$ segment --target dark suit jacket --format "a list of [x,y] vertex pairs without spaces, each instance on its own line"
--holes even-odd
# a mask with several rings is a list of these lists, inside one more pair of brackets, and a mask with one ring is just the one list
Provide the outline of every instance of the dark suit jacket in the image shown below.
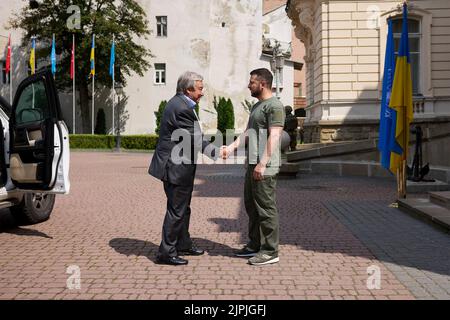
[[[208,155],[215,159],[219,153],[218,148],[204,139],[193,110],[189,105],[182,94],[177,94],[168,102],[163,114],[160,125],[160,133],[157,145],[148,171],[150,175],[162,180],[178,185],[188,185],[192,184],[195,176],[197,155],[199,151]],[[183,130],[183,134],[190,138],[187,142],[180,139],[172,140],[172,133],[178,129]],[[177,159],[172,159],[172,152],[176,146],[175,153]],[[190,148],[179,150],[180,146],[186,146]],[[183,163],[179,162],[182,157]],[[194,132],[194,125],[196,128]]]

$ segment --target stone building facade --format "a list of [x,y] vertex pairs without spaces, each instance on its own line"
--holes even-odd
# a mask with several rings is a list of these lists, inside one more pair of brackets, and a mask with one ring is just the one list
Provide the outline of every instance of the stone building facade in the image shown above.
[[[289,0],[287,12],[295,28],[295,34],[304,43],[306,52],[305,59],[307,91],[307,118],[305,122],[306,138],[308,142],[327,142],[376,138],[378,134],[379,117],[388,19],[393,19],[398,27],[401,21],[402,7],[403,1],[301,0]],[[446,0],[412,0],[407,2],[409,9],[410,41],[413,69],[414,105],[414,124],[421,124],[424,130],[450,124],[450,2]],[[397,27],[394,32],[394,37],[399,38],[401,29]]]

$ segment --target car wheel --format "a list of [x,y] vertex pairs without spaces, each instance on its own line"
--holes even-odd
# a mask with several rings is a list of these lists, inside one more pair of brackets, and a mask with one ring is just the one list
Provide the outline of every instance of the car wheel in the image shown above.
[[31,193],[26,193],[19,204],[10,208],[11,212],[19,224],[34,224],[48,220],[54,206],[55,200],[55,194]]

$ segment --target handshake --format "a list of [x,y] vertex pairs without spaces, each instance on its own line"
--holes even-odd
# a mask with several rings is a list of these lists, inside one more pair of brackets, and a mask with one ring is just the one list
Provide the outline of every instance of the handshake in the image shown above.
[[224,145],[221,147],[220,148],[220,157],[223,159],[227,159],[234,151],[234,147],[231,145],[228,146]]

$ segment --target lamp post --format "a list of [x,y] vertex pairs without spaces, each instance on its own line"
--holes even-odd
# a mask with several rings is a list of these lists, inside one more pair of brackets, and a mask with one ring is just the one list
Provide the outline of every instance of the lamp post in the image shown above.
[[115,108],[117,112],[115,117],[116,121],[115,129],[116,131],[116,142],[114,151],[119,152],[120,152],[120,147],[121,143],[120,139],[120,110],[121,106],[120,102],[121,96],[123,93],[123,87],[121,83],[117,82],[114,87],[115,90],[118,98],[118,103],[116,108]]
[[272,58],[270,62],[271,67],[272,71],[275,75],[276,87],[276,96],[279,100],[280,90],[280,75],[282,71],[284,64],[284,57],[280,49],[280,42],[276,40],[275,41],[275,45],[272,52]]

